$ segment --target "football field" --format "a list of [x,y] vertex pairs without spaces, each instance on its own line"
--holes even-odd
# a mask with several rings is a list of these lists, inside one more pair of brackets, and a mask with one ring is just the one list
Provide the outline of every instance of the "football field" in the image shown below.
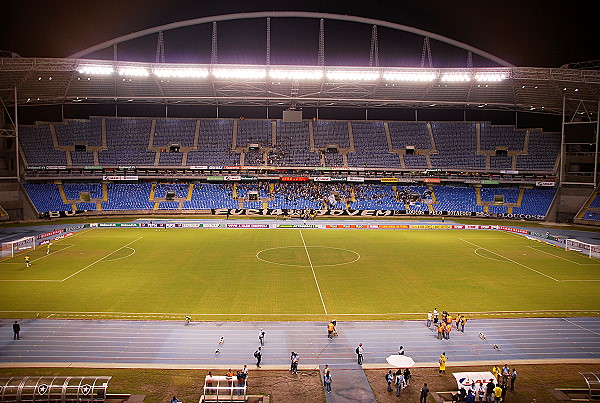
[[469,317],[593,315],[600,311],[600,261],[509,233],[488,230],[367,230],[277,229],[201,229],[97,228],[83,231],[54,243],[48,256],[44,245],[30,252],[32,266],[26,269],[23,254],[0,261],[0,309],[3,317],[37,317],[152,319],[177,319],[189,314],[193,320],[347,320],[424,318],[423,313],[435,308],[455,313],[469,313]]

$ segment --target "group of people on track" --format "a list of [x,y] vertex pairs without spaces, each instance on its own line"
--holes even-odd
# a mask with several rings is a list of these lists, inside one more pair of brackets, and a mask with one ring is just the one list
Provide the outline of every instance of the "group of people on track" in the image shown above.
[[457,331],[465,332],[464,331],[467,319],[464,315],[459,314],[458,313],[454,319],[447,311],[443,310],[441,317],[440,316],[436,308],[432,311],[428,311],[426,325],[431,328],[433,325],[433,330],[437,332],[439,340],[449,340],[453,325],[454,324]]

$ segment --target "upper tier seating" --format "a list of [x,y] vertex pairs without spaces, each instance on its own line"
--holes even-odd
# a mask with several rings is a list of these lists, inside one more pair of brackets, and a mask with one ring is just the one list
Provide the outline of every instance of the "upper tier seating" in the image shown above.
[[182,147],[193,147],[194,141],[197,119],[176,119],[166,118],[164,119],[156,119],[154,132],[153,145],[159,147],[167,147],[172,144],[178,144]]
[[389,152],[386,134],[383,122],[352,122],[352,127],[354,142],[354,152],[348,153],[348,165],[352,167],[356,167],[379,168],[388,167],[401,168],[400,160],[398,155]]
[[275,150],[271,153],[272,161],[272,165],[281,166],[310,166],[315,167],[320,166],[320,158],[318,154],[310,151],[309,127],[308,121],[298,122],[289,122],[277,121],[276,144]]
[[262,147],[272,147],[271,121],[269,120],[242,119],[238,121],[238,127],[236,143],[238,147],[246,147],[250,144],[257,144]]
[[28,165],[57,165],[64,166],[67,164],[65,152],[54,148],[51,132],[48,124],[40,124],[33,126],[19,126],[19,143]]
[[435,140],[438,153],[430,156],[433,168],[481,169],[485,169],[485,156],[476,154],[477,148],[477,144],[476,127],[475,123],[463,122],[432,122],[431,127]]
[[102,118],[92,118],[89,120],[64,120],[66,122],[54,124],[54,127],[59,146],[73,146],[77,143],[89,146],[98,147],[102,146]]
[[108,149],[99,152],[99,161],[100,165],[124,165],[147,166],[153,165],[156,152],[148,151],[152,119],[106,118],[106,144]]
[[[234,142],[235,119],[121,118],[105,117],[86,120],[67,120],[63,123],[45,123],[20,127],[20,144],[28,166],[87,166],[92,165],[111,166],[235,166],[241,164],[240,149],[251,144],[259,144],[264,150],[244,153],[244,165],[302,166],[313,167],[325,166],[371,168],[445,169],[484,170],[489,157],[489,169],[495,171],[512,169],[522,171],[554,172],[560,147],[560,133],[543,132],[538,129],[523,130],[508,126],[494,126],[486,122],[398,122],[356,121],[346,121],[312,121],[313,148],[311,152],[310,121],[286,122],[276,120],[275,145],[273,143],[272,119],[238,119]],[[326,146],[336,144],[341,154],[321,154]],[[397,155],[408,146],[416,147],[415,154]],[[171,144],[180,144],[181,153],[166,151]],[[492,155],[495,149],[507,149],[509,156]],[[73,151],[75,144],[88,146],[87,151]]]
[[187,165],[212,165],[229,166],[239,164],[239,155],[232,152],[233,136],[233,120],[212,119],[210,120],[201,120],[197,151],[189,151],[187,159]]

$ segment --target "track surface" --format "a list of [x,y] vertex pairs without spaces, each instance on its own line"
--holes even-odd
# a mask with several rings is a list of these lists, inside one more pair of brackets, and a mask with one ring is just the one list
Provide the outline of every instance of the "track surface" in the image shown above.
[[[435,366],[441,352],[446,352],[449,365],[488,363],[501,365],[508,363],[572,361],[600,362],[600,318],[576,317],[569,318],[490,319],[470,320],[463,334],[453,329],[450,340],[439,341],[423,321],[386,321],[338,322],[339,336],[333,340],[326,338],[326,324],[313,322],[193,322],[187,325],[182,321],[139,321],[30,319],[21,321],[21,340],[13,342],[11,320],[0,320],[0,366],[82,366],[176,368],[222,368],[256,364],[252,354],[257,349],[259,328],[264,328],[266,334],[262,365],[264,369],[289,368],[290,351],[299,353],[301,368],[308,368],[326,364],[335,368],[356,368],[355,349],[359,342],[365,346],[364,367],[389,367],[384,358],[397,352],[399,345],[403,345],[407,355],[412,356],[418,366]],[[487,341],[479,337],[480,332],[486,335]],[[224,343],[220,346],[219,339],[224,336]],[[499,346],[498,350],[492,349],[494,344]]]

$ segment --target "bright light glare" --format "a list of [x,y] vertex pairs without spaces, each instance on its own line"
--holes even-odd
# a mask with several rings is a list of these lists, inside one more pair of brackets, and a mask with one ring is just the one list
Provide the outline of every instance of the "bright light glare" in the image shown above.
[[475,76],[476,81],[483,82],[497,82],[502,81],[506,79],[506,75],[503,73],[477,73]]
[[471,80],[471,78],[470,74],[466,73],[446,73],[441,77],[441,81],[446,82],[467,82]]
[[157,77],[166,78],[204,78],[208,76],[208,69],[188,68],[181,68],[173,69],[161,68],[159,69],[154,69],[154,73]]
[[369,71],[338,70],[333,70],[326,73],[326,77],[331,80],[338,80],[343,81],[343,80],[366,81],[373,81],[379,79],[380,75],[379,72]]
[[224,78],[247,79],[261,79],[266,77],[266,69],[228,69],[222,68],[224,69],[215,69],[212,71],[212,75],[218,78]]
[[124,76],[134,76],[145,77],[149,76],[149,72],[145,68],[137,67],[123,67],[119,69],[119,75]]
[[80,66],[77,71],[81,74],[94,75],[109,75],[113,73],[114,71],[112,67],[110,66],[93,65],[90,65],[86,66]]
[[430,82],[436,79],[437,75],[433,72],[387,72],[383,74],[383,79],[391,81],[399,81],[422,82]]
[[318,80],[322,78],[324,74],[322,70],[269,70],[269,77],[276,79],[285,80],[289,79],[296,80],[305,80],[303,79],[312,80]]

